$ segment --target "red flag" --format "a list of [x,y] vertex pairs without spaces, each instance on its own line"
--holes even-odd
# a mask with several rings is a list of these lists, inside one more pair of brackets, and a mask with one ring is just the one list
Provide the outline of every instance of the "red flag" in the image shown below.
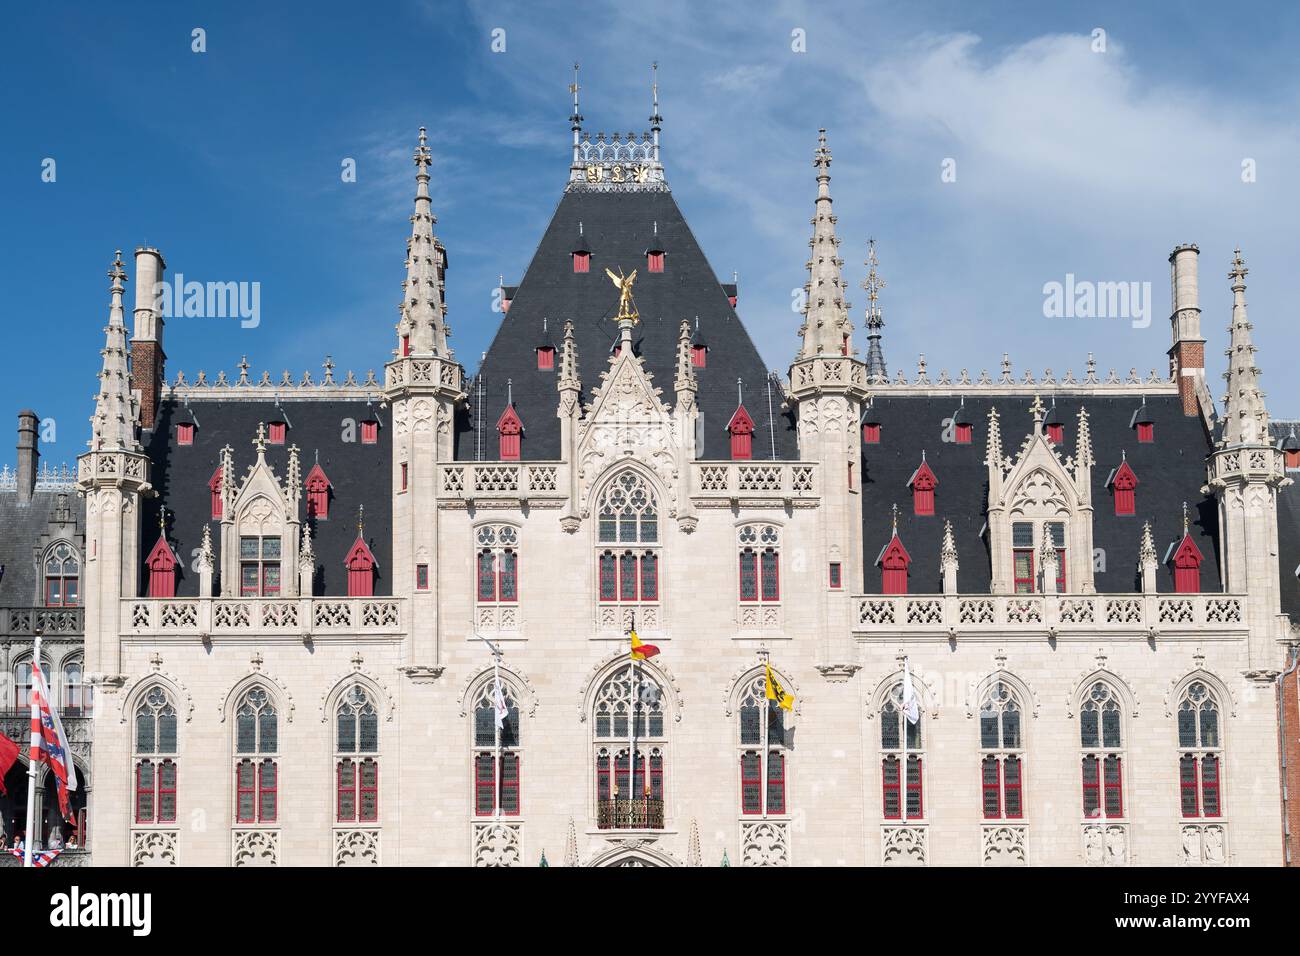
[[0,734],[0,794],[8,794],[7,790],[4,785],[4,778],[17,760],[20,754],[20,748],[16,743],[6,736]]

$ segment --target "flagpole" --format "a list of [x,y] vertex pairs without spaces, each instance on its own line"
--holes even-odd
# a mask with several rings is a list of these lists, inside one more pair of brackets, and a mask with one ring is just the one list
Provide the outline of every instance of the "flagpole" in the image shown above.
[[493,659],[494,677],[493,696],[496,772],[495,771],[496,782],[494,798],[494,817],[499,819],[501,812],[501,795],[503,791],[503,783],[504,769],[502,757],[502,747],[501,720],[497,718],[496,708],[501,690],[499,671],[499,654],[494,653]]
[[908,658],[904,655],[904,684],[900,695],[902,699],[899,713],[902,749],[902,759],[900,784],[900,801],[901,821],[905,824],[908,819],[908,788],[909,782],[908,771],[907,734],[909,722],[906,711],[907,705],[905,690],[910,678]]
[[770,711],[771,702],[767,696],[767,692],[771,687],[771,679],[767,676],[770,669],[770,660],[765,652],[763,656],[765,668],[765,683],[762,703],[764,714],[761,730],[760,747],[760,778],[759,782],[760,796],[760,809],[761,817],[765,819],[767,814],[766,794],[767,784],[767,769]]
[[[32,855],[33,833],[35,825],[35,809],[38,756],[41,748],[40,725],[40,715],[34,691],[36,684],[34,677],[29,679],[29,699],[31,722],[31,736],[29,747],[28,787],[23,865],[26,869],[32,867]],[[44,632],[38,627],[35,631],[32,664],[33,669],[39,668],[41,640]]]
[[[637,693],[638,662],[635,654],[630,654],[631,660],[631,675],[629,717],[629,755],[628,808],[629,816],[633,814],[633,802],[636,798],[634,793],[635,773],[635,758],[636,722],[638,698]],[[635,613],[632,612],[630,634],[635,632]]]

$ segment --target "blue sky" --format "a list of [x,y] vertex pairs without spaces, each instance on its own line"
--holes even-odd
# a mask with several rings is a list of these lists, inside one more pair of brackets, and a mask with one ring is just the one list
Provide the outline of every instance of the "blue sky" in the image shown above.
[[[811,162],[818,126],[829,128],[835,205],[857,325],[861,325],[866,238],[876,237],[884,277],[885,351],[892,371],[925,351],[930,370],[996,368],[1007,350],[1017,370],[1081,371],[1090,350],[1103,368],[1166,369],[1169,250],[1182,241],[1200,244],[1203,322],[1213,395],[1219,399],[1230,299],[1226,272],[1238,243],[1251,270],[1248,296],[1271,415],[1300,417],[1300,381],[1288,367],[1299,343],[1284,284],[1300,256],[1298,165],[1300,77],[1289,67],[1300,38],[1300,7],[1262,4],[1227,23],[1221,4],[1031,3],[763,4],[404,3],[23,5],[9,10],[0,52],[10,94],[0,160],[0,245],[7,278],[6,353],[0,407],[8,417],[29,406],[58,423],[46,460],[71,462],[85,446],[108,305],[106,272],[114,249],[156,244],[187,279],[261,283],[261,325],[245,330],[233,319],[173,319],[165,331],[169,374],[228,371],[247,353],[254,370],[318,371],[327,352],[342,369],[381,369],[392,347],[414,183],[410,157],[419,125],[430,127],[437,231],[449,250],[448,292],[454,348],[472,374],[500,316],[491,309],[498,273],[517,283],[559,198],[567,170],[570,66],[582,62],[582,107],[588,130],[644,130],[649,112],[649,63],[659,61],[664,163],[677,199],[722,280],[740,273],[740,310],[770,367],[785,369],[797,346],[790,292],[803,284],[815,184]],[[1152,324],[1141,330],[1125,319],[1045,319],[1043,285],[1069,275],[1097,281],[1151,282]],[[341,182],[343,159],[357,160],[357,182]],[[191,52],[193,28],[206,30],[207,52]],[[57,161],[55,183],[40,180],[45,158]],[[941,182],[941,163],[956,160],[956,182]],[[1242,183],[1242,160],[1254,160],[1257,181]],[[505,30],[505,52],[492,52],[492,30]],[[1106,51],[1093,52],[1093,29],[1105,29]],[[792,51],[793,30],[804,30],[807,52]]]

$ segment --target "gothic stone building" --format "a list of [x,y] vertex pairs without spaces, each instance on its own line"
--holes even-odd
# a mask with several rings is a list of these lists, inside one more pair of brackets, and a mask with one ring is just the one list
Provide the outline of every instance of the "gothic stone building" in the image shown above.
[[[675,865],[977,865],[1276,864],[1284,855],[1277,691],[1296,606],[1296,517],[1282,436],[1275,441],[1258,383],[1240,255],[1209,308],[1229,323],[1228,395],[1217,411],[1205,381],[1196,246],[1172,253],[1171,374],[1014,374],[887,370],[873,252],[862,342],[846,300],[825,136],[814,151],[815,199],[804,319],[786,378],[768,374],[741,321],[735,286],[719,282],[669,190],[660,158],[658,116],[645,136],[590,138],[574,105],[572,166],[559,205],[520,284],[502,288],[502,323],[473,380],[452,352],[444,298],[448,251],[435,235],[425,134],[415,152],[416,192],[395,346],[380,375],[250,375],[165,374],[164,316],[151,293],[166,267],[158,249],[136,250],[134,329],[128,341],[122,260],[116,260],[92,440],[75,477],[84,502],[85,666],[96,691],[90,820],[95,863],[118,865]],[[765,663],[797,701],[786,713],[764,699]],[[912,725],[900,709],[905,660],[921,699]],[[662,653],[632,666],[627,632],[633,627]],[[498,728],[492,688],[499,674],[506,714]]]

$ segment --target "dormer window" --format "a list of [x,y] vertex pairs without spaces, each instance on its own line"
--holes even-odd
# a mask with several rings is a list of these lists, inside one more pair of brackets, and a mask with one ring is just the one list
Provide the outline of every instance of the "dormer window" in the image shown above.
[[1175,592],[1185,594],[1200,593],[1200,567],[1204,556],[1193,540],[1189,532],[1185,532],[1183,539],[1170,547],[1170,551],[1166,556],[1166,563],[1173,563]]
[[935,488],[937,484],[937,479],[930,467],[923,457],[921,464],[914,472],[908,482],[908,486],[912,489],[915,515],[933,516],[935,512]]
[[956,422],[954,425],[954,442],[957,444],[971,444],[973,440],[973,424],[966,422]]
[[268,432],[268,443],[275,445],[281,445],[285,444],[287,432],[287,423],[283,421],[274,421],[269,423]]
[[146,560],[149,573],[148,597],[175,597],[175,586],[177,561],[174,553],[164,536],[160,536]]
[[754,423],[742,404],[736,410],[726,428],[730,436],[730,443],[731,459],[736,460],[750,460],[752,456],[752,436],[754,429]]
[[348,573],[348,597],[368,597],[373,596],[374,573],[376,564],[373,554],[359,533],[344,562]]
[[312,468],[305,481],[305,486],[307,494],[306,505],[307,517],[322,520],[328,519],[330,482],[320,465],[316,463]]
[[863,424],[862,429],[863,442],[867,444],[879,444],[881,441],[881,424],[877,422],[868,422]]
[[583,250],[572,252],[573,273],[588,273],[590,270],[590,252]]
[[1046,426],[1046,436],[1049,442],[1059,446],[1064,443],[1064,427],[1063,423],[1048,423]]
[[1034,564],[1034,537],[1033,524],[1029,522],[1014,522],[1012,526],[1014,593],[1033,593],[1035,589]]
[[195,427],[193,423],[181,423],[177,425],[176,436],[178,445],[185,446],[189,446],[193,444],[195,431]]
[[882,568],[881,593],[885,595],[904,595],[908,593],[908,570],[910,563],[910,557],[896,533],[879,555],[876,563]]
[[242,597],[278,597],[281,589],[281,538],[277,536],[252,536],[240,536],[240,593]]
[[212,520],[220,520],[223,516],[223,502],[221,494],[221,486],[222,470],[219,466],[214,472],[209,481],[208,486],[210,490],[210,515]]
[[1119,467],[1110,476],[1107,483],[1112,489],[1114,501],[1115,514],[1120,516],[1135,515],[1135,490],[1138,480],[1125,459]]
[[1137,433],[1138,441],[1142,443],[1150,443],[1154,442],[1154,424],[1150,422],[1137,424]]
[[646,253],[647,267],[647,271],[653,273],[664,273],[665,254],[662,250],[651,250]]
[[499,458],[504,461],[518,461],[520,457],[521,436],[523,429],[522,423],[513,406],[509,404],[497,423],[497,429],[499,436]]
[[554,370],[555,350],[554,346],[540,346],[536,349],[537,363],[538,370]]
[[378,422],[375,420],[365,420],[360,423],[361,427],[361,440],[363,444],[376,444],[378,439]]
[[702,344],[695,344],[691,346],[691,362],[694,367],[699,368],[703,368],[707,367],[707,347]]

